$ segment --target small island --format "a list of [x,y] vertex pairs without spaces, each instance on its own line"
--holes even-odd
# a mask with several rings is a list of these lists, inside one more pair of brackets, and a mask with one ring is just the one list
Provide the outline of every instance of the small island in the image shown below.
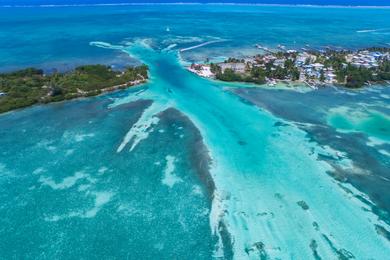
[[223,81],[246,82],[258,84],[262,84],[275,85],[279,82],[291,83],[295,82],[299,83],[303,83],[313,88],[325,85],[342,85],[349,88],[358,88],[376,83],[389,83],[390,77],[390,48],[376,48],[376,47],[353,51],[351,50],[339,50],[327,48],[326,50],[309,50],[304,48],[300,51],[294,50],[286,50],[279,46],[279,51],[273,51],[265,47],[257,45],[256,47],[263,50],[263,54],[256,55],[252,57],[238,58],[230,58],[220,63],[216,63],[192,64],[188,69],[199,76],[217,79]]
[[54,102],[72,99],[80,97],[94,96],[102,93],[125,88],[143,83],[148,79],[148,67],[144,65],[132,67],[128,67],[121,71],[113,70],[110,66],[100,65],[85,65],[78,67],[71,71],[63,73],[54,73],[46,75],[42,69],[29,68],[13,72],[0,74],[0,113],[36,104]]

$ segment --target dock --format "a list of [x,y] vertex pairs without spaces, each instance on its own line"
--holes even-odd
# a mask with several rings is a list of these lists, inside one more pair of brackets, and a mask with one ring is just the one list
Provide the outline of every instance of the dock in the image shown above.
[[305,80],[306,81],[303,81],[305,84],[314,90],[318,89],[317,88],[314,84],[310,84],[309,82]]
[[262,46],[263,45],[256,44],[255,47],[271,54],[274,54],[275,52],[266,47]]

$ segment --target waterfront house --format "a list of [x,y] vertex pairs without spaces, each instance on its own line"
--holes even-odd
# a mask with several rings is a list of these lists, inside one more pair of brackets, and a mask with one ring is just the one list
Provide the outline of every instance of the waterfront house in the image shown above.
[[325,74],[325,81],[328,83],[333,83],[335,81],[336,75],[334,73],[330,72],[329,72]]
[[230,69],[237,73],[245,73],[246,65],[245,63],[220,63],[219,65],[221,68],[221,70],[223,73],[226,69]]
[[319,71],[323,69],[324,67],[324,65],[320,63],[315,63],[311,65],[313,66],[312,67],[317,71]]
[[301,66],[304,65],[307,59],[308,58],[311,56],[306,55],[306,53],[302,54],[301,54],[296,58],[296,62],[295,62],[297,66]]
[[274,60],[273,64],[275,65],[273,66],[278,66],[284,68],[285,60],[283,59],[276,59],[277,60]]

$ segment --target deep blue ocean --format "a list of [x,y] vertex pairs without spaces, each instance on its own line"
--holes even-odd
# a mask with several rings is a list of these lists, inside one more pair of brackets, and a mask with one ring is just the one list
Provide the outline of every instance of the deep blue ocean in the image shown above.
[[20,0],[1,0],[0,3],[4,5],[50,5],[73,4],[105,4],[128,3],[195,3],[217,3],[260,4],[282,4],[295,5],[299,4],[308,5],[333,5],[356,6],[361,6],[359,5],[368,6],[386,6],[390,5],[387,0],[256,0],[252,1],[246,0],[222,0],[224,1],[216,0],[214,1],[210,0],[183,0],[179,1],[171,0],[155,0],[151,1],[139,0],[65,0]]
[[[279,44],[298,49],[308,45],[312,48],[357,48],[390,45],[390,8],[358,8],[220,5],[116,5],[110,6],[34,7],[0,7],[0,68],[2,72],[33,66],[50,71],[54,69],[69,70],[80,64],[103,63],[117,68],[145,62],[150,68],[150,80],[143,85],[95,97],[30,107],[0,115],[0,259],[379,259],[387,259],[390,253],[390,87],[372,86],[359,90],[349,90],[335,86],[314,90],[302,85],[257,86],[248,84],[226,83],[200,78],[184,68],[192,62],[219,61],[231,56],[245,57],[259,53],[255,43],[274,48]],[[208,42],[212,44],[195,47]]]

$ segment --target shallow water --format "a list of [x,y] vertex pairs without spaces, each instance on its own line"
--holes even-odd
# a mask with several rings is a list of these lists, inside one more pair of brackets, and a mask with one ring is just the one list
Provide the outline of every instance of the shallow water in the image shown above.
[[[130,24],[153,21],[129,39],[107,40],[97,35],[82,48],[93,49],[100,60],[100,51],[142,61],[150,67],[150,81],[146,85],[93,98],[35,107],[0,115],[0,184],[2,188],[0,214],[1,227],[0,252],[4,258],[131,258],[171,259],[179,256],[185,259],[233,258],[238,259],[385,259],[390,252],[388,237],[389,223],[389,141],[388,137],[389,111],[389,88],[375,87],[358,92],[332,88],[302,92],[286,89],[255,88],[236,84],[224,84],[199,78],[184,69],[183,65],[198,54],[208,55],[222,51],[209,46],[180,54],[176,50],[210,40],[208,36],[201,39],[152,33],[169,19],[178,19],[170,28],[186,34],[191,19],[198,19],[200,33],[206,31],[201,25],[211,12],[216,22],[221,22],[219,15],[228,13],[233,17],[230,22],[253,18],[253,25],[268,22],[262,15],[271,12],[287,17],[280,30],[287,31],[287,21],[303,22],[298,19],[310,10],[263,7],[248,8],[174,6],[166,17],[151,7],[92,9],[90,19],[101,19],[112,12],[124,12],[114,24],[122,19]],[[338,34],[327,40],[345,44],[353,41],[353,37]],[[317,42],[321,37],[314,27],[309,28],[307,41]],[[371,10],[345,12],[337,9],[335,20]],[[372,22],[364,19],[360,24],[347,22],[346,27],[359,28]],[[106,24],[120,38],[125,29]],[[224,31],[219,23],[210,28],[213,34]],[[371,44],[372,36],[362,36],[361,45]],[[88,55],[82,50],[69,54],[74,57]],[[136,18],[130,23],[127,12],[135,12]],[[310,9],[325,15],[329,9]],[[240,30],[246,40],[245,34],[254,35],[251,30]],[[32,54],[24,63],[33,62],[36,56]],[[72,7],[67,15],[77,16]],[[80,26],[92,27],[85,20]],[[376,10],[379,17],[386,10]],[[223,46],[227,53],[234,48]],[[183,18],[190,9],[191,17]],[[236,29],[229,29],[230,38]],[[42,41],[50,45],[51,38]],[[81,37],[89,38],[90,31]],[[276,45],[275,38],[267,38]],[[380,23],[390,22],[381,18]],[[337,30],[328,24],[330,30]]]

